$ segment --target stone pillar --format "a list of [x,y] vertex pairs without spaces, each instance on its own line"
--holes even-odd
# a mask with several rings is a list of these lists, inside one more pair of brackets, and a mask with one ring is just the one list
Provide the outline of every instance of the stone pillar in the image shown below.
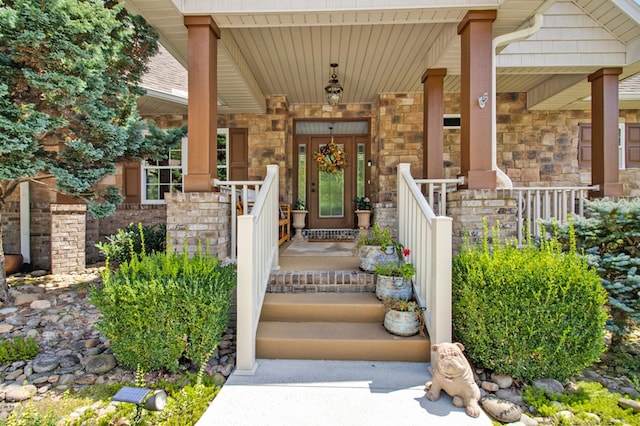
[[165,195],[167,210],[167,242],[172,245],[174,250],[181,252],[184,246],[191,256],[196,251],[200,242],[202,250],[217,255],[222,261],[230,255],[230,234],[231,207],[229,195],[216,192],[192,192],[190,193],[174,193]]
[[444,103],[444,78],[446,75],[446,69],[427,69],[422,78],[424,93],[424,134],[423,149],[424,155],[423,159],[424,175],[426,179],[444,178],[443,154],[444,138],[444,127],[443,123]]
[[[492,145],[491,124],[493,107],[490,103],[491,95],[495,89],[492,85],[492,24],[496,17],[496,10],[487,10],[483,11],[469,11],[458,27],[458,33],[461,37],[462,50],[461,59],[461,86],[460,94],[461,116],[461,174],[466,177],[465,187],[472,189],[495,189],[497,185],[496,171],[492,169]],[[488,100],[484,101],[485,93]]]
[[184,16],[184,24],[188,30],[188,87],[189,93],[188,116],[188,166],[187,173],[184,177],[184,190],[188,192],[213,191],[212,180],[216,176],[217,118],[217,41],[220,37],[220,31],[210,15],[206,16]]
[[623,187],[619,180],[618,128],[619,114],[618,91],[618,75],[622,73],[622,68],[603,68],[590,75],[587,80],[591,82],[592,104],[592,145],[591,149],[592,155],[591,171],[592,175],[592,184],[601,186],[598,191],[592,191],[590,195],[594,197],[617,196],[623,196]]
[[51,216],[51,274],[78,272],[84,270],[86,266],[85,253],[86,204],[51,204],[50,208]]
[[509,239],[517,239],[517,199],[510,190],[459,190],[447,195],[447,215],[453,218],[453,236],[452,243],[454,253],[457,253],[464,243],[466,237],[473,244],[482,243],[484,224],[485,220],[490,232],[492,227],[499,226],[502,241]]

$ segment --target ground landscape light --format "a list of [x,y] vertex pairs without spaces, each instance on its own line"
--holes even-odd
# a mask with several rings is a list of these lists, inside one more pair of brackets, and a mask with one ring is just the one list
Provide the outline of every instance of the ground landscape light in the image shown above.
[[120,389],[112,398],[112,401],[132,403],[138,406],[146,409],[150,411],[162,411],[167,403],[167,396],[165,391],[161,390],[154,390],[146,388],[129,387],[125,386]]

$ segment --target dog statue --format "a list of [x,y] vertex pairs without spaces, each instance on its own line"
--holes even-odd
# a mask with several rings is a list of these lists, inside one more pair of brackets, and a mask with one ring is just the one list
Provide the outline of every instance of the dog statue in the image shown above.
[[433,401],[439,399],[441,390],[443,390],[452,397],[454,406],[459,407],[464,407],[468,416],[477,417],[480,415],[480,408],[478,402],[481,397],[479,388],[475,381],[471,366],[463,354],[464,346],[460,343],[442,343],[432,345],[432,350],[436,355],[435,360],[432,360],[433,371],[432,380],[425,384],[427,391],[427,397]]

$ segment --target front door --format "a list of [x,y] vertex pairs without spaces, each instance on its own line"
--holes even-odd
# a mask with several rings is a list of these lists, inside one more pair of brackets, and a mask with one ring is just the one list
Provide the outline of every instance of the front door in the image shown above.
[[321,170],[314,158],[314,154],[319,151],[322,146],[327,144],[331,141],[331,136],[310,137],[308,165],[310,164],[308,180],[308,195],[309,225],[311,229],[321,229],[354,228],[354,206],[356,171],[356,150],[353,136],[337,136],[333,137],[334,142],[346,153],[347,168],[335,173],[328,173]]

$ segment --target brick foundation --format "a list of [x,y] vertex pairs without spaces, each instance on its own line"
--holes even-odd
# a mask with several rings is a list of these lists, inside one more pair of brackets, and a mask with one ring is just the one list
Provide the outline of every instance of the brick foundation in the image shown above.
[[85,256],[85,236],[86,214],[86,205],[82,204],[51,204],[51,273],[54,274],[75,272],[84,270],[86,265]]
[[517,200],[509,190],[462,190],[448,194],[447,205],[447,215],[453,218],[452,230],[453,234],[452,244],[454,253],[463,245],[466,235],[471,243],[481,242],[485,221],[490,231],[494,226],[499,226],[502,240],[517,238]]
[[230,253],[230,223],[231,207],[228,195],[214,192],[169,193],[165,196],[167,209],[167,241],[176,250],[181,250],[184,246],[190,255],[196,252],[200,243],[203,250],[217,255],[221,259],[227,258]]

